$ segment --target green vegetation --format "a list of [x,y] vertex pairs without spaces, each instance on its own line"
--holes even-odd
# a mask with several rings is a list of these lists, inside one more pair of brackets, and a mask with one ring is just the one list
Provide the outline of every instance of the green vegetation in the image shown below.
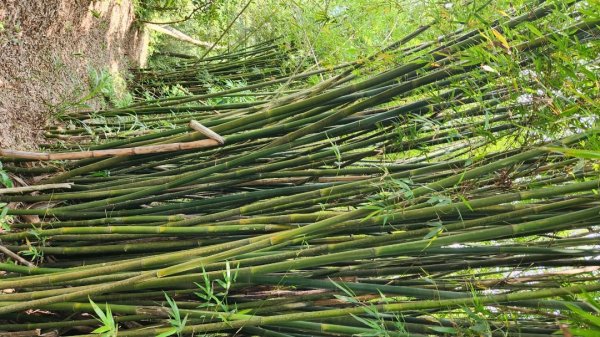
[[[10,225],[12,222],[12,218],[8,214],[9,209],[8,207],[8,203],[0,202],[0,228],[4,231],[11,231]],[[0,161],[0,187],[6,187],[10,188],[14,186],[12,180],[9,176],[7,171],[3,167]]]
[[88,300],[97,316],[97,320],[102,324],[102,326],[92,331],[93,333],[100,334],[104,337],[116,337],[118,333],[118,327],[112,314],[110,306],[106,305],[105,308],[106,313],[99,307],[90,299]]
[[[209,50],[166,38],[156,42],[150,67],[132,70],[127,98],[119,99],[117,86],[101,72],[92,72],[90,92],[106,96],[107,105],[96,109],[73,105],[61,113],[61,124],[46,129],[45,154],[1,152],[6,169],[36,179],[36,186],[68,182],[70,188],[40,189],[32,193],[0,194],[0,202],[9,205],[3,215],[20,218],[0,238],[6,249],[34,260],[37,267],[0,263],[7,276],[0,281],[0,310],[0,331],[42,330],[69,336],[400,336],[585,337],[598,335],[600,250],[598,244],[600,209],[598,202],[600,137],[598,118],[600,29],[597,3],[589,1],[430,1],[303,1],[283,5],[278,1],[156,1],[138,3],[139,22],[168,22],[195,37],[222,47]],[[93,301],[106,303],[103,311]]]
[[182,331],[185,327],[188,318],[187,314],[182,320],[181,314],[176,302],[172,299],[165,293],[165,297],[170,308],[169,313],[170,318],[169,321],[172,327],[171,329],[157,335],[159,337],[163,337],[170,336],[176,334],[178,336],[182,336]]

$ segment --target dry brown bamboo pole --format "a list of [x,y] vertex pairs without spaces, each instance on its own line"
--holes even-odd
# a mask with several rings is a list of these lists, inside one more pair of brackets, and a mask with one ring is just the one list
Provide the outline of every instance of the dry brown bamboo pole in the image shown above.
[[0,149],[0,157],[12,159],[39,160],[74,160],[92,158],[98,158],[116,156],[125,156],[160,153],[194,149],[215,147],[221,145],[219,142],[213,139],[205,139],[196,141],[154,145],[117,149],[97,150],[72,152],[54,153],[34,152],[10,150]]

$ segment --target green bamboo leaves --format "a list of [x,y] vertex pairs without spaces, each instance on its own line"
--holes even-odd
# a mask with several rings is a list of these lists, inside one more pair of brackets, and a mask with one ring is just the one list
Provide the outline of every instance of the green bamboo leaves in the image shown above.
[[97,316],[97,320],[102,323],[102,326],[92,331],[93,333],[100,334],[104,337],[116,337],[118,333],[118,327],[112,314],[110,306],[106,304],[104,312],[92,299],[89,299],[90,304],[91,304],[93,309]]

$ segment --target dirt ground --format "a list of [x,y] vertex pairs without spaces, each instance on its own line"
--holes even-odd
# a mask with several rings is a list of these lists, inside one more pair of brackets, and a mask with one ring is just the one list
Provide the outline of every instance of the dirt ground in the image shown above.
[[42,139],[43,129],[58,105],[83,97],[89,89],[89,73],[95,71],[108,70],[112,73],[124,73],[131,66],[137,66],[141,62],[145,41],[135,24],[132,4],[129,0],[0,0],[0,148],[21,149],[34,149]]

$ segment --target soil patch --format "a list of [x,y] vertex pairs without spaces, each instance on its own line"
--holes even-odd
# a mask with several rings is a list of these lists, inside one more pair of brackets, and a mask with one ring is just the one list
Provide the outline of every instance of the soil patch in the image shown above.
[[[0,0],[0,148],[35,149],[42,139],[44,127],[51,121],[52,114],[57,112],[56,107],[67,102],[76,101],[86,95],[90,86],[89,79],[91,73],[106,69],[112,73],[124,73],[129,67],[138,65],[144,45],[143,37],[134,24],[134,12],[131,0],[104,0],[100,1],[80,0]],[[100,103],[91,101],[92,107]]]

